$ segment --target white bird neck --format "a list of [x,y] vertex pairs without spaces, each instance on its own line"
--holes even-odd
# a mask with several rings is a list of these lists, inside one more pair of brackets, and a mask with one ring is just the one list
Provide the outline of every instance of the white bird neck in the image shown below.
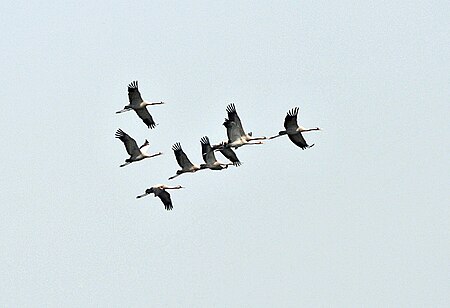
[[319,128],[311,128],[307,129],[301,126],[299,126],[298,131],[301,132],[305,132],[310,131],[319,130]]
[[163,104],[163,102],[159,102],[153,101],[155,102],[144,101],[144,104],[145,106],[150,105],[156,105]]

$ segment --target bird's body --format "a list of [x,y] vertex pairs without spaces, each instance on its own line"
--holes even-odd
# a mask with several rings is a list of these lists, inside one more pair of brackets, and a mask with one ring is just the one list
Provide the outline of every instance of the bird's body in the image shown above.
[[229,166],[227,165],[232,165],[232,163],[225,163],[217,161],[217,160],[214,154],[214,150],[212,148],[210,144],[209,139],[207,136],[203,136],[200,141],[202,148],[202,156],[205,163],[200,165],[200,168],[203,169],[207,168],[213,170],[220,170],[225,169]]
[[178,164],[181,168],[181,169],[176,171],[176,175],[173,176],[168,179],[170,180],[184,173],[192,173],[197,171],[201,169],[198,165],[191,163],[187,156],[184,152],[181,147],[181,144],[178,142],[173,145],[172,150],[173,150]]
[[115,134],[115,137],[121,140],[124,144],[128,154],[130,155],[130,158],[126,159],[124,164],[120,165],[121,168],[133,162],[139,161],[148,158],[154,157],[163,154],[160,152],[153,154],[148,154],[147,151],[150,147],[148,140],[145,140],[144,144],[139,147],[134,139],[120,129],[118,129]]
[[173,207],[170,195],[166,190],[171,189],[177,189],[184,188],[180,185],[176,186],[167,186],[162,184],[158,184],[151,187],[145,190],[145,194],[139,195],[135,198],[141,198],[153,193],[155,197],[159,197],[161,201],[162,201],[164,205],[166,210],[171,210],[174,208]]
[[156,124],[145,106],[164,104],[164,102],[149,102],[143,100],[140,93],[138,89],[138,82],[133,80],[128,86],[128,90],[129,104],[125,106],[122,110],[115,112],[118,113],[122,113],[127,111],[134,110],[147,126],[148,128],[152,128],[156,127]]
[[300,108],[296,107],[289,110],[285,118],[284,124],[285,130],[281,131],[276,135],[269,138],[269,139],[273,139],[287,134],[290,140],[296,145],[304,150],[305,149],[314,146],[314,144],[308,145],[301,132],[306,132],[316,130],[321,130],[318,127],[314,128],[307,129],[302,126],[298,126],[297,119],[299,109]]
[[223,124],[227,130],[228,142],[224,143],[224,147],[233,148],[237,149],[238,147],[249,144],[260,144],[264,143],[258,140],[268,139],[265,137],[252,137],[252,133],[245,133],[240,119],[236,111],[235,107],[236,106],[232,103],[227,106],[226,110],[228,114],[228,118],[226,118]]

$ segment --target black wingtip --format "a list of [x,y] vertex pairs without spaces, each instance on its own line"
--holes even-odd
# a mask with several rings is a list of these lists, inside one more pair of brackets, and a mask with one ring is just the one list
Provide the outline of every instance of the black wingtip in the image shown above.
[[206,136],[202,137],[200,140],[201,144],[205,144],[206,145],[210,143],[209,138]]
[[230,103],[226,108],[226,110],[229,114],[230,113],[236,112],[235,104],[234,103]]
[[172,149],[174,151],[178,151],[182,150],[180,142],[175,142],[177,143],[173,144]]
[[152,129],[156,127],[158,125],[151,119],[142,119],[145,124],[146,124],[149,129]]
[[128,89],[131,90],[139,89],[138,88],[138,81],[136,80],[134,81],[133,81],[128,85]]
[[118,138],[120,138],[124,136],[125,134],[119,127],[115,133],[115,137]]

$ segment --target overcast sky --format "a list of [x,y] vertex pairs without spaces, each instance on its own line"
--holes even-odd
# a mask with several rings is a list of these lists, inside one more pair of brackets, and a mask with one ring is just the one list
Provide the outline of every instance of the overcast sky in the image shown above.
[[[1,136],[0,255],[0,307],[240,307],[381,307],[448,307],[450,272],[450,167],[449,163],[450,25],[448,1],[311,1],[230,1],[224,2],[198,1],[122,2],[100,1],[3,1],[0,5]],[[220,172],[208,170],[167,180],[178,168],[170,146],[178,141],[193,162],[201,163],[200,137],[207,135],[213,143],[227,139],[223,123],[228,102],[234,102],[246,130],[267,137],[281,131],[287,110],[299,106],[299,123],[306,127],[321,127],[324,131],[304,133],[306,140],[316,146],[303,151],[284,137],[236,150],[243,165]],[[159,126],[149,131],[133,112],[115,115],[128,101],[126,85],[137,79],[143,98],[167,103],[149,108]],[[148,138],[151,152],[163,151],[165,155],[119,168],[127,156],[122,143],[113,136],[119,127],[141,143]],[[174,209],[166,212],[160,200],[151,196],[138,200],[134,198],[156,183],[183,185],[187,189],[171,192]]]

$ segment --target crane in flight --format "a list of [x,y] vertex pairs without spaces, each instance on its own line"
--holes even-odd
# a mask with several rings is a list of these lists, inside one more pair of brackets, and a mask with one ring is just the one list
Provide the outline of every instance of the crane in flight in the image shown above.
[[205,163],[200,165],[200,168],[203,169],[207,168],[213,170],[222,170],[228,168],[228,165],[233,165],[233,163],[225,163],[217,161],[213,150],[210,144],[209,137],[205,136],[200,139],[202,150],[202,156]]
[[319,127],[306,129],[302,126],[298,126],[297,119],[299,108],[295,107],[288,111],[285,119],[284,124],[285,130],[281,131],[276,135],[268,138],[273,139],[287,134],[290,140],[296,145],[304,150],[305,149],[314,146],[314,144],[308,145],[301,132],[305,132],[317,130],[321,130]]
[[130,156],[130,158],[126,159],[124,164],[120,165],[121,168],[133,162],[139,161],[147,158],[151,158],[163,154],[162,151],[151,155],[147,153],[147,151],[150,145],[147,139],[145,141],[139,148],[136,141],[123,131],[120,129],[118,129],[115,134],[115,137],[121,140],[124,144],[127,152]]
[[185,153],[182,149],[181,144],[178,142],[172,146],[172,151],[173,149],[178,165],[182,168],[179,170],[177,170],[175,175],[169,178],[169,180],[170,180],[184,173],[193,173],[201,169],[200,166],[194,164],[190,161]]
[[166,190],[173,189],[178,189],[185,188],[179,185],[177,186],[167,186],[162,184],[158,184],[151,187],[145,190],[145,193],[136,197],[138,199],[146,196],[152,193],[153,193],[155,197],[159,197],[162,202],[164,205],[166,210],[171,210],[174,208],[173,207],[170,195]]
[[224,143],[224,147],[232,148],[232,147],[236,149],[241,146],[249,144],[263,144],[263,142],[257,140],[261,140],[268,139],[265,137],[253,137],[251,133],[245,133],[240,119],[237,113],[234,103],[230,103],[226,109],[228,116],[223,124],[227,130],[228,142]]
[[146,107],[152,105],[156,105],[165,104],[162,101],[158,102],[151,102],[143,100],[139,91],[138,86],[138,81],[132,81],[128,86],[128,90],[129,104],[125,106],[122,110],[116,112],[117,114],[129,111],[133,109],[136,113],[150,129],[156,127],[156,124]]

